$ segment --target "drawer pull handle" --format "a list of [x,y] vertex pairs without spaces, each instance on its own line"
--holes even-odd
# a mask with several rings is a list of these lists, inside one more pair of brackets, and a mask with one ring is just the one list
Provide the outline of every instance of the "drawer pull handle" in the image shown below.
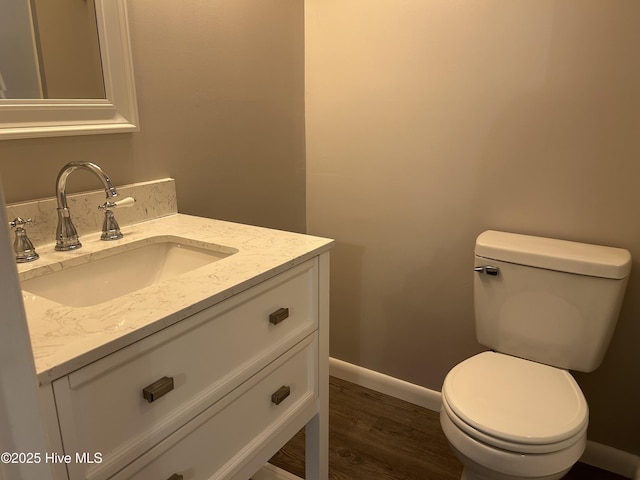
[[272,394],[271,398],[272,402],[276,405],[278,405],[290,395],[291,391],[289,386],[281,386],[276,392]]
[[276,325],[283,321],[289,317],[289,309],[287,308],[279,308],[279,309],[269,315],[269,319],[270,323]]
[[[173,377],[166,377],[166,376],[149,385],[143,389],[143,397],[150,403],[156,400],[164,395],[174,389],[174,382]],[[172,476],[170,480],[174,479]]]
[[172,476],[167,479],[168,480],[183,480],[184,477],[182,475],[178,474],[173,474]]

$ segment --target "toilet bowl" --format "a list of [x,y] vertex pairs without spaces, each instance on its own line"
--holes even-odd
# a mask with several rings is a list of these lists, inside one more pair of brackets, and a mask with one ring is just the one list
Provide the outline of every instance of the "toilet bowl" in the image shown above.
[[468,359],[455,367],[447,376],[442,393],[441,426],[454,451],[465,467],[464,480],[560,479],[582,455],[586,444],[586,432],[588,421],[588,408],[583,395],[573,377],[566,371],[534,362],[494,352],[484,352]]
[[620,311],[631,265],[631,257],[628,250],[497,231],[485,231],[476,240],[474,269],[474,304],[476,335],[479,343],[491,349],[461,362],[446,375],[442,390],[441,426],[447,439],[464,466],[462,480],[559,480],[580,457],[585,449],[588,418],[588,407],[583,394],[568,369],[591,373],[601,364]]

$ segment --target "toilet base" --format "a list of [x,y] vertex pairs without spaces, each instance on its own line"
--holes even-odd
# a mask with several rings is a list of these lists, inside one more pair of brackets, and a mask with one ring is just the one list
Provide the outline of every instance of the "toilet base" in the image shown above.
[[571,467],[561,471],[549,475],[535,476],[530,476],[510,475],[498,472],[476,462],[463,454],[449,442],[450,445],[456,456],[463,465],[463,471],[460,480],[560,480],[568,473]]
[[440,413],[441,427],[453,451],[464,466],[461,480],[559,480],[567,473],[582,454],[586,445],[586,432],[580,435],[572,446],[557,452],[542,454],[520,454],[497,449],[481,443],[465,434],[456,426],[443,409]]
[[464,468],[461,476],[461,480],[486,480],[486,478],[482,477],[479,476],[465,468]]
[[[506,476],[498,474],[498,476],[495,476],[495,472],[489,472],[488,475],[482,475],[469,469],[464,466],[460,480],[523,480],[525,477]],[[562,478],[566,475],[570,469],[553,475],[541,477],[535,477],[535,480],[558,480]]]

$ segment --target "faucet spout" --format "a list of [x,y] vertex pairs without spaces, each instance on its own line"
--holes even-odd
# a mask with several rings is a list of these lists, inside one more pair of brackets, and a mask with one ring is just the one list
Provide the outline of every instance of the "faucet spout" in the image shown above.
[[58,215],[58,223],[56,231],[56,243],[55,250],[60,251],[74,250],[82,246],[75,227],[72,222],[66,196],[66,185],[67,179],[72,172],[79,169],[84,169],[89,171],[99,178],[104,187],[107,200],[117,197],[118,194],[109,177],[98,165],[90,162],[70,162],[62,168],[58,175],[56,182],[57,211]]
[[57,203],[58,209],[63,208],[68,208],[66,196],[66,182],[69,175],[74,171],[78,169],[84,169],[90,171],[96,175],[102,183],[104,187],[106,196],[107,199],[117,197],[117,191],[113,186],[109,177],[98,165],[90,162],[70,162],[62,168],[58,175],[56,182],[56,187]]

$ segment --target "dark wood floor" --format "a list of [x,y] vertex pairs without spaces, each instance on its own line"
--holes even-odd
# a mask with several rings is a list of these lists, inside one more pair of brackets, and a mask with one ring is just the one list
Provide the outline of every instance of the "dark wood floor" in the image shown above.
[[[450,449],[440,427],[438,413],[417,406],[331,376],[330,383],[330,404],[329,479],[334,480],[460,480],[462,466]],[[279,452],[271,459],[271,463],[304,479],[304,432],[301,431]],[[623,477],[579,463],[565,476],[565,480],[622,480]]]

